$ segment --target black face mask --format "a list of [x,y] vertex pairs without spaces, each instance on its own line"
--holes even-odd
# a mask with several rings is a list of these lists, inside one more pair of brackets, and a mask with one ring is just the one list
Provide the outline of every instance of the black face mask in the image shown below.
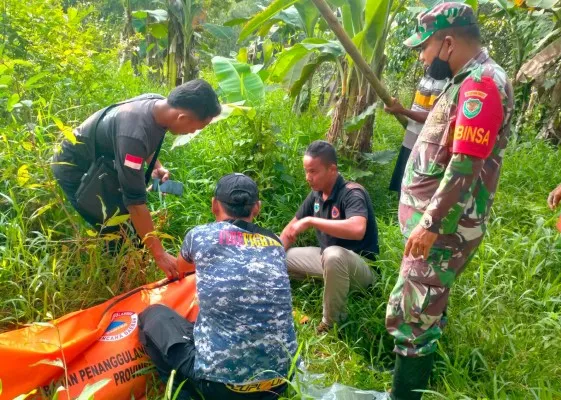
[[429,67],[427,71],[428,75],[432,78],[436,80],[441,80],[448,79],[453,77],[453,75],[449,62],[442,60],[439,56],[441,50],[443,46],[444,42],[443,42],[437,56],[433,61]]

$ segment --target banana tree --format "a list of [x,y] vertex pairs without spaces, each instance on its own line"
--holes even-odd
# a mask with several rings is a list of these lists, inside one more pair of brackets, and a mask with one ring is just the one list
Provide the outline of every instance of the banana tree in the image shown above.
[[227,103],[234,103],[242,101],[246,102],[252,105],[258,105],[264,101],[264,84],[259,73],[262,65],[252,65],[233,59],[217,56],[212,59],[213,68],[219,85],[221,97],[225,99]]
[[[559,37],[522,66],[517,77],[517,82],[525,82],[533,85],[536,89],[532,104],[535,104],[535,100],[539,99],[541,104],[544,104],[544,108],[547,110],[544,123],[538,137],[539,138],[550,140],[557,144],[561,143],[561,113],[560,109],[561,105],[561,37]],[[532,111],[532,105],[528,105],[528,111]]]
[[[275,2],[253,17],[245,19],[246,23],[240,34],[240,40],[247,38],[251,33],[256,32],[258,37],[250,45],[261,44],[263,61],[266,65],[270,62],[272,53],[269,49],[276,45],[278,51],[303,39],[316,38],[319,32],[316,28],[319,20],[319,12],[310,0],[299,0],[301,1],[288,3],[280,2]],[[310,102],[313,78],[317,68],[311,68],[307,70],[306,79],[299,79],[292,73],[292,83],[290,78],[284,81],[283,77],[278,75],[278,69],[271,81],[277,83],[283,82],[289,88],[294,99],[294,108],[295,112],[305,111],[308,107]],[[301,61],[296,69],[300,71],[306,63]],[[291,86],[295,79],[299,80],[297,89]],[[306,58],[315,60],[311,52]],[[307,90],[303,91],[304,86]]]
[[169,19],[168,40],[169,44],[167,64],[168,78],[169,85],[173,87],[181,84],[187,81],[194,79],[198,76],[198,58],[194,50],[197,32],[201,27],[205,18],[205,14],[201,3],[197,0],[168,0]]
[[[271,80],[284,82],[293,96],[297,95],[308,75],[314,72],[324,62],[333,62],[338,71],[340,88],[337,102],[334,108],[331,127],[327,133],[327,139],[332,142],[339,142],[348,153],[367,152],[371,151],[371,145],[375,108],[371,107],[378,97],[351,58],[343,55],[342,47],[339,42],[316,38],[305,40],[281,53],[272,67]],[[388,29],[396,13],[402,9],[404,0],[397,4],[392,0],[329,0],[333,13],[337,14],[346,32],[375,73],[380,76],[384,67],[384,47]],[[302,9],[310,1],[275,0],[264,10],[246,23],[240,36],[253,32],[280,11],[296,4]]]
[[131,24],[135,31],[141,34],[144,38],[138,45],[137,57],[144,58],[151,71],[152,77],[158,79],[163,76],[164,62],[167,50],[168,20],[168,14],[166,10],[160,9],[152,10],[138,10],[131,12],[132,19]]
[[137,52],[133,50],[138,44],[135,38],[135,32],[132,21],[133,21],[132,12],[131,0],[122,0],[122,4],[124,12],[124,20],[125,22],[120,37],[120,43],[124,43],[120,56],[120,64],[122,65],[126,62],[130,62],[135,74],[138,74],[138,70],[139,58]]
[[[511,75],[518,77],[515,81],[515,108],[517,115],[512,136],[516,138],[521,131],[529,116],[535,104],[536,97],[540,97],[545,100],[551,88],[559,90],[560,86],[556,86],[554,77],[559,77],[549,63],[552,62],[555,66],[556,59],[552,59],[545,63],[541,60],[548,54],[555,56],[555,52],[551,53],[551,46],[545,54],[540,52],[561,36],[561,13],[558,7],[559,0],[517,0],[513,3],[503,0],[493,0],[492,4],[497,7],[499,11],[491,16],[495,18],[500,17],[507,22],[513,49],[513,57],[510,57],[510,65]],[[544,120],[549,120],[551,128],[545,128],[539,136],[554,139],[560,133],[553,133],[559,129],[559,115],[554,94],[550,101],[544,101]],[[538,92],[538,96],[532,94],[533,89]],[[536,66],[540,66],[539,70]]]
[[[528,53],[529,59],[519,68],[515,82],[518,89],[522,89],[526,95],[523,99],[523,103],[515,129],[515,134],[517,134],[538,101],[543,105],[544,110],[541,129],[537,137],[549,140],[557,144],[561,143],[561,114],[560,110],[561,104],[561,10],[558,6],[560,0],[521,0],[516,5],[519,11],[525,10],[530,14],[538,12],[543,23],[549,21],[548,33],[541,36],[541,40],[533,42],[533,49]],[[528,95],[529,89],[533,87],[533,95]]]

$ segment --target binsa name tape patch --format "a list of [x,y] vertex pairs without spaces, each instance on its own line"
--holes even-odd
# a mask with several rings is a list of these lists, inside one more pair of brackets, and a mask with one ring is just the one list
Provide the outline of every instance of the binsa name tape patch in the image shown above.
[[453,152],[485,159],[491,154],[503,121],[503,108],[501,96],[495,83],[492,78],[485,76],[476,81],[471,76],[463,83],[460,89],[453,141]]

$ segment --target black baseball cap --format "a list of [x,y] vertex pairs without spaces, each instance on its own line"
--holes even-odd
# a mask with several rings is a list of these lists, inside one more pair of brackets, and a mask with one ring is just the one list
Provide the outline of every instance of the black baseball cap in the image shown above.
[[248,205],[257,203],[259,199],[258,194],[258,188],[256,183],[249,177],[241,173],[233,173],[223,176],[217,183],[214,196],[219,201],[232,205]]

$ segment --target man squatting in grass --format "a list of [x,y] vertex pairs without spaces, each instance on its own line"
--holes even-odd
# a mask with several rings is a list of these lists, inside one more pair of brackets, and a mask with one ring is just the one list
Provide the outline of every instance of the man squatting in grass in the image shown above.
[[[174,88],[167,98],[157,95],[141,95],[126,104],[119,105],[108,111],[97,126],[94,144],[92,138],[92,131],[101,111],[96,112],[78,127],[75,132],[79,144],[74,145],[67,140],[63,141],[61,152],[55,155],[53,167],[54,175],[73,207],[92,226],[99,229],[103,222],[98,220],[79,206],[76,196],[82,178],[92,164],[94,154],[114,160],[124,204],[129,212],[132,223],[138,234],[150,251],[160,269],[169,277],[178,277],[175,258],[166,252],[158,238],[149,234],[155,230],[146,202],[146,189],[142,164],[149,163],[167,130],[176,135],[192,133],[206,126],[221,110],[217,95],[209,84],[202,80],[193,80]],[[151,176],[165,182],[169,177],[169,171],[157,160]]]
[[274,399],[285,390],[290,366],[298,348],[293,323],[290,285],[286,269],[286,254],[280,240],[275,234],[252,223],[261,208],[256,183],[244,174],[225,175],[218,182],[212,202],[212,210],[217,222],[195,227],[186,235],[177,259],[179,269],[183,272],[195,271],[197,295],[200,309],[196,322],[191,323],[172,310],[162,305],[152,305],[139,315],[140,339],[162,378],[166,381],[172,369],[177,371],[174,382],[176,387],[185,380],[183,396],[208,399]]
[[373,283],[376,275],[361,256],[373,261],[378,253],[378,232],[371,200],[366,190],[359,184],[345,181],[338,171],[336,151],[332,145],[324,141],[315,141],[308,146],[303,159],[303,163],[307,181],[312,190],[298,210],[295,216],[281,233],[281,240],[287,250],[294,242],[298,235],[310,228],[314,228],[320,247],[296,247],[287,251],[287,265],[289,275],[295,279],[316,278],[324,278],[323,308],[323,318],[317,329],[318,333],[326,332],[336,323],[343,321],[346,316],[346,303],[348,294],[351,289],[364,289]]
[[407,241],[398,279],[388,301],[386,320],[387,331],[395,338],[396,363],[391,398],[396,399],[420,399],[421,393],[412,391],[426,388],[433,363],[433,357],[441,332],[441,319],[454,281],[464,270],[483,238],[497,185],[503,156],[507,143],[513,106],[513,92],[504,70],[490,58],[486,49],[481,48],[480,35],[476,17],[469,6],[459,3],[443,3],[419,15],[417,32],[404,43],[407,47],[420,48],[420,58],[434,79],[450,78],[429,115],[410,156],[403,179],[398,216],[402,231]]
[[401,185],[406,165],[411,153],[413,147],[430,111],[441,92],[446,82],[445,78],[441,80],[433,78],[427,73],[420,81],[417,87],[411,110],[406,108],[395,98],[391,99],[393,103],[389,106],[384,105],[384,110],[393,115],[403,115],[408,118],[408,123],[406,128],[405,135],[390,182],[389,189],[398,193],[401,193]]

